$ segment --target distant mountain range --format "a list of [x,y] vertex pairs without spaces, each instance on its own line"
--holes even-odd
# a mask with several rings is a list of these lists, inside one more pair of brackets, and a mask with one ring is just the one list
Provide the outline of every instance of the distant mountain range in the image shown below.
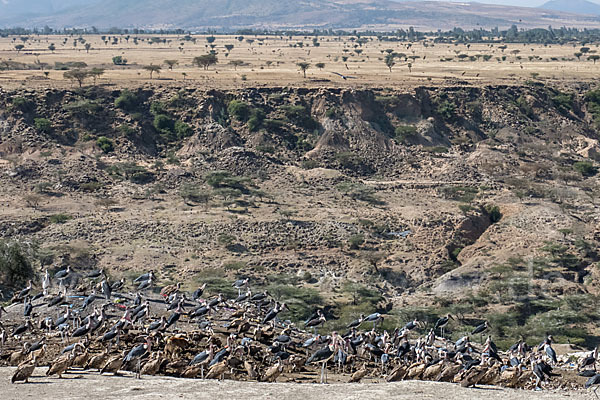
[[557,11],[570,12],[572,13],[583,14],[600,15],[600,5],[586,0],[551,0],[542,5],[540,8]]
[[[553,0],[548,7],[541,9],[463,2],[411,1],[399,2],[384,0],[0,0],[0,26],[42,27],[48,25],[55,28],[74,27],[90,27],[107,28],[111,27],[166,28],[233,30],[242,28],[297,29],[361,29],[388,30],[412,26],[420,30],[451,29],[458,26],[466,29],[479,28],[508,27],[514,23],[523,28],[555,26],[586,27],[600,27],[600,17],[575,14],[576,9],[568,7],[569,12],[553,9],[551,3],[567,3],[565,0]],[[590,3],[583,0],[569,0],[568,4]]]

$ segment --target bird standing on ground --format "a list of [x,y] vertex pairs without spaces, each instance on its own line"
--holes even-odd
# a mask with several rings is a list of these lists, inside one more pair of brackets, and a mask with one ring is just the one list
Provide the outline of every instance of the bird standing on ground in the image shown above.
[[141,358],[143,357],[151,351],[152,342],[150,338],[146,337],[146,342],[135,347],[131,349],[123,359],[122,365],[131,362],[137,361],[136,378],[141,379]]
[[31,376],[36,367],[37,361],[35,357],[32,362],[25,362],[19,365],[17,369],[13,375],[11,379],[11,383],[15,383],[19,381],[24,381],[24,383],[28,383],[28,380]]
[[332,345],[327,345],[314,353],[310,356],[306,362],[306,364],[321,362],[322,363],[321,370],[321,378],[320,383],[327,383],[327,371],[326,364],[329,359],[334,355],[334,349]]
[[588,389],[593,386],[595,386],[594,387],[593,391],[596,397],[599,398],[598,394],[596,393],[598,389],[598,385],[600,384],[600,374],[595,374],[587,380],[585,384],[585,388]]
[[204,283],[204,284],[194,291],[192,295],[192,300],[196,301],[196,300],[200,299],[206,287],[206,283]]

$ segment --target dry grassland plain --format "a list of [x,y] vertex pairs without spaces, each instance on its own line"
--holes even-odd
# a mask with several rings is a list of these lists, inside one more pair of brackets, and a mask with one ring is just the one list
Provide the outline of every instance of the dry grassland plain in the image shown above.
[[[187,85],[222,89],[264,86],[286,86],[395,87],[407,85],[456,84],[457,79],[471,83],[494,84],[521,81],[535,77],[563,82],[589,80],[597,76],[600,66],[587,58],[597,52],[597,45],[590,46],[589,53],[577,58],[574,54],[580,50],[580,44],[551,45],[529,44],[456,44],[433,43],[433,38],[415,43],[381,41],[374,37],[365,37],[369,40],[361,45],[349,37],[326,36],[317,38],[318,47],[314,47],[313,36],[245,36],[241,42],[237,36],[217,36],[210,45],[204,35],[193,35],[194,42],[177,35],[115,35],[105,35],[61,36],[32,35],[19,53],[14,46],[24,43],[18,37],[0,38],[0,62],[9,61],[31,65],[46,64],[47,75],[41,70],[18,70],[0,71],[0,85],[7,87],[23,85],[30,87],[67,87],[74,84],[63,77],[64,71],[54,69],[56,63],[85,62],[89,68],[105,68],[105,74],[99,78],[98,83],[122,86],[138,86],[142,83],[151,81],[156,84],[179,86],[184,79]],[[211,50],[217,51],[218,64],[206,70],[193,65],[193,58],[204,54]],[[408,59],[397,59],[391,73],[383,61],[387,49],[406,55]],[[149,72],[142,67],[152,65],[162,66],[162,70],[150,79]],[[111,61],[116,55],[127,59],[127,65],[117,66]],[[305,78],[297,65],[301,62],[311,63]],[[170,70],[164,60],[176,60],[177,64]],[[336,72],[356,79],[344,80],[331,72]],[[240,61],[244,65],[234,66],[231,61]],[[226,49],[226,45],[234,45],[230,52]],[[55,47],[54,51],[47,49],[52,43]],[[86,51],[85,44],[91,47]]]

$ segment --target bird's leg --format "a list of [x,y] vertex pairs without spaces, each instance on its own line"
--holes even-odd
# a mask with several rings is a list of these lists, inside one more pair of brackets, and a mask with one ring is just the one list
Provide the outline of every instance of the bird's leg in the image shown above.
[[141,379],[141,373],[140,375],[141,367],[141,360],[142,359],[138,358],[137,363],[137,379]]
[[321,368],[321,372],[320,383],[323,384],[324,382],[324,370],[325,366],[323,362]]
[[201,379],[204,379],[204,367],[205,366],[201,365]]
[[596,397],[600,399],[600,398],[597,393],[598,386],[596,386],[593,391]]

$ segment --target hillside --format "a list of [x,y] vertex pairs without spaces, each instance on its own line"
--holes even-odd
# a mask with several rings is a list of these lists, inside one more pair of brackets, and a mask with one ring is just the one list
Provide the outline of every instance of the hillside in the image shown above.
[[581,14],[600,15],[600,4],[599,4],[585,0],[552,0],[543,4],[540,8],[551,10]]
[[274,28],[280,29],[295,28],[305,29],[323,28],[366,29],[387,30],[411,26],[423,30],[451,29],[457,26],[464,28],[507,28],[515,23],[524,28],[553,26],[600,27],[600,21],[596,18],[558,11],[545,12],[538,9],[469,3],[437,2],[396,2],[384,0],[326,0],[322,1],[304,0],[232,0],[225,2],[181,0],[150,1],[132,0],[105,0],[100,2],[88,2],[72,1],[62,5],[57,2],[39,1],[26,8],[14,1],[0,2],[0,26],[17,26],[88,27],[93,26],[104,28],[116,26],[126,27],[205,29]]
[[[91,87],[80,90],[51,89],[0,91],[0,203],[0,244],[17,243],[36,271],[70,265],[80,272],[104,267],[113,279],[134,276],[153,267],[160,287],[181,280],[187,289],[206,281],[210,293],[236,294],[229,282],[238,277],[250,277],[254,291],[266,288],[291,306],[286,318],[301,320],[315,304],[331,306],[330,329],[341,329],[360,312],[383,311],[390,326],[417,317],[428,322],[449,311],[468,325],[485,315],[492,325],[495,341],[507,345],[521,334],[538,341],[550,330],[559,340],[588,344],[597,336],[595,300],[600,292],[598,209],[600,147],[596,130],[600,95],[585,83],[561,89],[533,82],[518,86],[418,87],[406,90],[317,88],[249,88],[231,91],[142,87],[129,91]],[[17,277],[0,285],[21,284]]]

